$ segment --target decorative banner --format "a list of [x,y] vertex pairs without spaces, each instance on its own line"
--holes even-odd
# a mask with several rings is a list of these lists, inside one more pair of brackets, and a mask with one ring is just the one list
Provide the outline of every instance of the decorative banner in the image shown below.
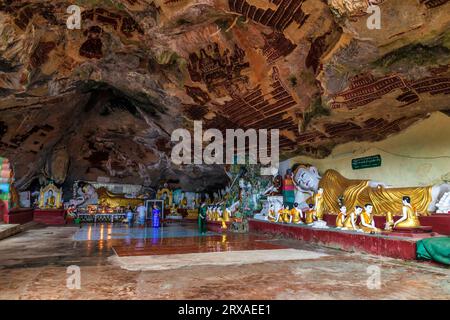
[[352,159],[352,169],[355,170],[369,168],[377,167],[381,166],[382,160],[380,155],[375,155],[373,156],[364,157],[360,158]]

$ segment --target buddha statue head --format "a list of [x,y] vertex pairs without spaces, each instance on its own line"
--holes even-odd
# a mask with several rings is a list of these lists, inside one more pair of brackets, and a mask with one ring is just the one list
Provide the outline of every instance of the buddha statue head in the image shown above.
[[293,179],[297,186],[306,191],[311,191],[316,192],[318,191],[319,183],[321,178],[316,167],[310,166],[300,165],[295,171]]
[[345,205],[341,205],[340,208],[340,212],[344,214],[346,214],[347,210],[346,206]]
[[369,203],[365,205],[365,212],[369,214],[371,214],[373,210],[373,205]]
[[360,206],[356,206],[355,209],[355,213],[358,217],[360,215],[363,210],[364,209]]
[[408,206],[410,206],[411,202],[411,200],[409,196],[404,196],[402,199],[403,205]]

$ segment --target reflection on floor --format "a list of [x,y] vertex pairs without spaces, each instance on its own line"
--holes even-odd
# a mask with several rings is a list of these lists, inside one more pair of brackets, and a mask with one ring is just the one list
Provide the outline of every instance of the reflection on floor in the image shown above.
[[118,256],[134,256],[157,255],[183,254],[192,253],[219,252],[249,250],[258,250],[281,249],[286,247],[270,243],[254,241],[262,238],[253,236],[237,235],[220,235],[215,236],[178,238],[169,238],[133,240],[125,245],[114,245],[113,248]]
[[129,226],[126,224],[112,224],[83,224],[78,232],[74,236],[74,241],[106,240],[111,240],[122,239],[126,240],[135,239],[157,239],[202,236],[215,235],[216,233],[209,232],[205,235],[199,235],[196,224],[192,223],[177,223],[167,224],[159,228],[153,228],[150,226],[143,227],[135,226]]
[[100,242],[106,240],[118,256],[135,256],[179,254],[213,252],[217,252],[251,250],[283,249],[287,247],[263,241],[269,239],[259,236],[244,234],[236,234],[220,235],[216,233],[210,232],[206,234],[199,234],[196,224],[190,223],[173,223],[160,228],[144,227],[130,227],[126,225],[99,224],[97,225],[83,225],[81,229],[74,235],[74,240],[79,241],[92,241],[96,240]]

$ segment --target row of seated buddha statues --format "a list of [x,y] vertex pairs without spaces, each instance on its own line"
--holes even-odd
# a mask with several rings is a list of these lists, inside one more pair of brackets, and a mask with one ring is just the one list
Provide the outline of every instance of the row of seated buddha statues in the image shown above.
[[207,208],[206,213],[206,217],[207,221],[211,221],[220,222],[222,223],[222,228],[226,230],[227,226],[226,223],[230,222],[232,217],[231,209],[221,204],[216,204],[218,205],[208,205]]
[[[344,230],[351,230],[368,233],[381,233],[380,229],[376,227],[373,214],[373,206],[370,202],[363,207],[357,205],[349,214],[345,205],[341,203],[340,211],[336,219],[336,228]],[[393,213],[389,212],[386,215],[386,220],[384,230],[387,231],[416,228],[421,227],[418,210],[411,205],[411,198],[407,196],[402,197],[402,216],[394,223]],[[357,222],[359,217],[359,224]]]

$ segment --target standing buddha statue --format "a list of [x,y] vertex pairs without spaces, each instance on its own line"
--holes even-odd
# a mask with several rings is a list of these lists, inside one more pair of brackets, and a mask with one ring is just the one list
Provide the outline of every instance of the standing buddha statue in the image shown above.
[[314,196],[314,201],[317,219],[319,220],[323,220],[324,209],[324,205],[323,188],[319,188],[317,192]]

